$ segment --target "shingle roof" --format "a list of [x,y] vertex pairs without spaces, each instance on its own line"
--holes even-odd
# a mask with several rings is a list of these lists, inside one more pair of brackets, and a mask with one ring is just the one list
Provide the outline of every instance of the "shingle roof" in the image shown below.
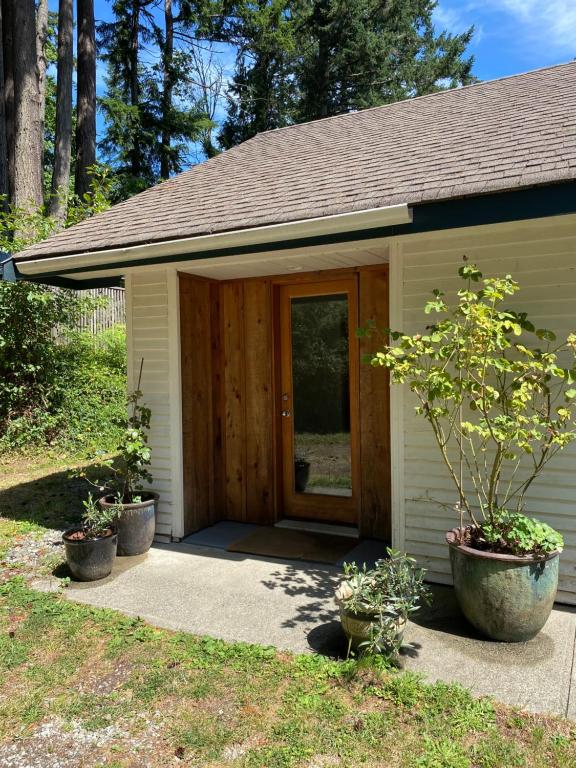
[[264,133],[24,251],[17,258],[34,258],[141,244],[290,221],[402,203],[414,204],[576,179],[576,61],[532,72]]

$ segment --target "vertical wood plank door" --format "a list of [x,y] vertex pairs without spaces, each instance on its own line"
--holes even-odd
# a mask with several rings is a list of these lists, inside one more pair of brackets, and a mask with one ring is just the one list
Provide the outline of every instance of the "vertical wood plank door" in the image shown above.
[[280,286],[280,353],[279,358],[281,455],[284,517],[354,524],[358,523],[360,498],[359,457],[359,360],[356,330],[358,323],[358,288],[357,275],[341,279]]

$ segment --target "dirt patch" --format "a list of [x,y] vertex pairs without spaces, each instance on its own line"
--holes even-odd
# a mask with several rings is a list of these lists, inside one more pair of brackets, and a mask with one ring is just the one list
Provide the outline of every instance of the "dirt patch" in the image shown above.
[[129,679],[133,669],[132,665],[124,662],[109,665],[113,668],[107,670],[103,665],[103,661],[100,657],[97,668],[91,669],[83,669],[77,686],[77,690],[82,693],[87,693],[105,696],[113,692],[119,688]]

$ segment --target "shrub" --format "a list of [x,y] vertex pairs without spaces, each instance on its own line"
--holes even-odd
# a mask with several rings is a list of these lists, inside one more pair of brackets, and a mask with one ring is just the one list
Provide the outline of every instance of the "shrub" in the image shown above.
[[0,452],[22,451],[48,444],[73,452],[89,453],[114,450],[121,436],[121,429],[116,425],[125,414],[126,384],[125,326],[117,326],[93,336],[89,331],[69,331],[59,340],[40,334],[39,345],[42,349],[34,366],[18,365],[13,378],[15,385],[12,392],[0,389],[0,407],[3,417],[3,428],[0,433]]

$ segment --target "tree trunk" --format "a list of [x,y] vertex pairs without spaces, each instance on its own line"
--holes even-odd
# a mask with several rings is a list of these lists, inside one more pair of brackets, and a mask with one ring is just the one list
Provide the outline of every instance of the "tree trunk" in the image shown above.
[[73,0],[59,0],[56,106],[55,152],[49,207],[49,213],[61,223],[65,220],[67,209],[67,197],[69,189],[72,140],[72,86],[73,64]]
[[[140,8],[140,0],[132,0],[131,34],[130,47],[130,90],[131,106],[135,107],[139,107],[139,80],[138,76],[139,38]],[[136,178],[140,176],[142,167],[141,148],[138,135],[139,131],[138,125],[134,131],[132,139],[131,162],[131,173]]]
[[5,89],[4,68],[4,52],[2,44],[3,38],[2,15],[2,5],[0,1],[0,194],[2,197],[0,200],[0,210],[7,210],[7,206],[9,194],[8,177],[8,161],[6,131]]
[[39,118],[41,126],[42,141],[41,146],[41,157],[42,179],[44,176],[44,135],[46,91],[46,71],[47,67],[46,46],[48,35],[48,0],[38,0],[36,16],[36,55],[38,71],[38,84],[40,101],[39,106],[40,113]]
[[75,190],[77,195],[81,196],[90,191],[91,178],[87,169],[96,164],[96,49],[94,11],[94,5],[93,0],[77,0],[77,23],[78,27],[77,52],[77,112],[76,145]]
[[170,155],[171,133],[170,127],[171,119],[173,80],[174,25],[173,23],[172,0],[164,0],[165,26],[165,39],[163,55],[163,88],[162,103],[163,123],[161,153],[160,162],[161,160],[160,174],[162,179],[167,179],[170,174]]
[[15,140],[14,87],[13,52],[13,18],[14,14],[12,0],[2,0],[2,19],[3,23],[2,36],[3,61],[4,69],[4,93],[5,127],[7,150],[8,193],[10,202],[14,201],[15,158],[14,147]]
[[18,53],[13,57],[14,71],[15,136],[14,146],[15,152],[15,187],[14,202],[18,207],[41,206],[43,202],[42,175],[42,155],[43,137],[41,115],[40,75],[37,58],[36,43],[36,10],[34,0],[19,0],[14,5],[13,50]]

